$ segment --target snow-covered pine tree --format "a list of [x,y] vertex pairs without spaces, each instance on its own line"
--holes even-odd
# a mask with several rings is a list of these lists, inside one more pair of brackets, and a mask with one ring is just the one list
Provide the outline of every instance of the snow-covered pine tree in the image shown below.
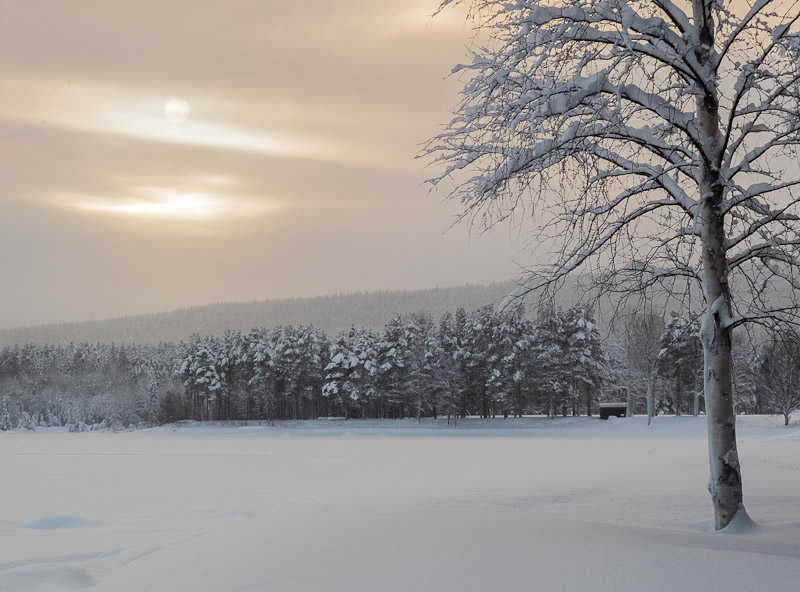
[[454,316],[446,311],[441,318],[436,333],[429,335],[429,342],[426,349],[430,357],[431,375],[431,389],[433,390],[435,407],[447,416],[449,424],[452,417],[455,426],[462,411],[464,387],[464,378],[460,361],[461,355],[459,342],[456,332],[456,322]]
[[564,354],[579,404],[585,405],[586,414],[591,417],[597,396],[608,375],[608,361],[602,345],[600,333],[591,308],[585,305],[574,305],[563,314],[564,321],[565,337]]
[[409,415],[411,403],[407,387],[408,367],[409,332],[407,327],[405,318],[400,314],[388,320],[376,343],[377,365],[377,384],[378,396],[381,400],[381,406],[387,406],[389,417],[405,417]]
[[[698,339],[699,325],[696,319],[687,319],[674,311],[670,316],[660,340],[660,350],[658,360],[658,373],[671,383],[673,412],[678,415],[689,411],[689,400],[693,401],[691,408],[693,416],[697,416],[700,410],[699,401],[702,395],[702,347]],[[689,399],[684,396],[689,395]]]
[[277,368],[282,396],[287,409],[285,416],[293,419],[314,416],[317,402],[315,396],[321,387],[322,377],[324,370],[322,358],[324,349],[325,336],[310,326],[297,327],[285,326],[279,338],[280,359]]
[[212,404],[217,401],[217,396],[223,388],[224,372],[219,366],[219,359],[216,345],[213,339],[193,335],[184,346],[184,356],[177,370],[177,375],[180,376],[192,402],[193,416],[198,419],[212,419]]
[[492,336],[496,320],[496,310],[491,306],[485,306],[468,315],[465,330],[464,349],[466,365],[466,379],[470,405],[482,417],[489,417],[495,412],[492,395],[486,387],[490,371],[489,361],[493,354]]
[[293,326],[284,326],[277,338],[277,349],[280,353],[276,370],[279,382],[279,389],[284,407],[282,415],[290,419],[298,419],[300,411],[303,389],[302,381],[304,354],[298,342],[299,336]]
[[378,373],[378,337],[371,331],[352,327],[349,331],[339,333],[330,345],[330,358],[325,370],[325,379],[322,389],[322,396],[337,401],[342,415],[346,418],[351,417],[351,407],[356,406],[362,416],[377,408],[377,414],[381,413],[380,389],[375,387]]
[[471,391],[469,381],[469,363],[471,355],[469,347],[470,318],[465,309],[460,307],[455,310],[453,329],[453,348],[452,352],[459,371],[459,393],[458,412],[461,418],[468,416],[469,411],[469,397]]
[[12,418],[10,398],[7,396],[2,396],[0,399],[0,431],[7,431],[15,428],[16,426]]
[[239,331],[226,331],[222,338],[220,347],[224,350],[227,359],[226,378],[229,406],[229,417],[235,419],[244,419],[246,424],[253,417],[254,411],[253,402],[249,388],[249,382],[253,377],[253,366],[250,356],[250,344],[248,335],[244,335]]
[[294,331],[295,347],[298,353],[297,365],[295,369],[298,378],[295,384],[296,392],[295,396],[299,399],[302,405],[302,415],[306,417],[317,417],[319,410],[319,402],[324,374],[324,368],[326,364],[328,338],[324,332],[309,325],[299,327]]
[[561,311],[551,307],[540,307],[534,326],[533,346],[532,351],[535,366],[536,386],[537,399],[540,406],[545,408],[548,417],[553,418],[559,413],[566,416],[568,407],[572,407],[571,394],[569,388],[569,369],[563,354],[566,343],[565,330]]
[[488,345],[486,388],[493,406],[498,406],[506,418],[510,412],[516,417],[522,415],[532,380],[532,365],[533,350],[532,335],[533,331],[531,323],[526,319],[524,305],[514,309],[496,313],[495,322],[490,326],[491,336]]
[[278,396],[277,389],[277,369],[279,362],[280,354],[277,342],[281,332],[280,327],[272,331],[262,328],[251,330],[248,336],[248,357],[251,367],[251,375],[248,384],[251,389],[255,403],[257,417],[266,417],[270,424],[274,423]]
[[435,329],[432,318],[428,315],[419,313],[406,316],[404,325],[406,348],[405,352],[406,380],[404,387],[407,393],[407,398],[411,403],[413,413],[419,423],[422,416],[427,415],[434,411],[435,404],[433,399],[431,358],[433,354],[431,350]]

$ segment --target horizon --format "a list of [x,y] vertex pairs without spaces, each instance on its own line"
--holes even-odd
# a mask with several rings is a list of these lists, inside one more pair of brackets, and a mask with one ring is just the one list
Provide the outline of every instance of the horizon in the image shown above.
[[358,296],[378,296],[384,294],[419,294],[438,291],[452,291],[471,288],[489,288],[506,284],[518,284],[517,280],[511,279],[480,283],[476,282],[470,282],[454,285],[407,289],[403,288],[393,289],[377,289],[345,291],[303,296],[295,296],[253,299],[249,300],[232,300],[208,302],[155,311],[99,318],[87,318],[63,321],[47,322],[31,325],[7,326],[0,326],[0,332],[32,329],[53,326],[114,322],[119,320],[168,315],[198,309],[229,305],[245,305],[278,302],[308,301],[329,299],[346,298]]

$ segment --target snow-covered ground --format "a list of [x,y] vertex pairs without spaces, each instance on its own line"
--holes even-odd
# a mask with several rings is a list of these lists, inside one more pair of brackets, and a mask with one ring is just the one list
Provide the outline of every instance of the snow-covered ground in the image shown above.
[[467,420],[454,429],[439,422],[306,422],[275,427],[213,427],[188,424],[127,433],[16,432],[0,434],[0,591],[56,591],[82,589],[114,592],[317,591],[549,591],[794,591],[800,587],[800,426],[782,427],[782,419],[742,416],[738,424],[747,509],[759,526],[746,532],[711,532],[704,419],[659,417],[649,428],[645,419]]

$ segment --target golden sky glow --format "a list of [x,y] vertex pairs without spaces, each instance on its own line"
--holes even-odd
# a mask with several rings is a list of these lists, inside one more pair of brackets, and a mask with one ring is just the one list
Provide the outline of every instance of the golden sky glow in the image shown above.
[[436,0],[365,0],[327,1],[259,0],[130,2],[126,0],[0,0],[0,249],[0,327],[151,312],[202,303],[397,288],[420,288],[507,279],[515,275],[517,246],[502,231],[474,240],[463,226],[447,233],[457,209],[426,193],[424,163],[414,159],[421,144],[446,122],[457,99],[458,81],[445,76],[464,55],[469,33],[461,12],[448,11],[431,20]]
[[85,201],[69,196],[65,196],[70,206],[87,212],[137,218],[161,219],[180,222],[181,220],[188,221],[210,219],[242,218],[261,214],[271,208],[263,203],[248,203],[243,200],[232,201],[214,194],[202,193],[187,193],[168,188],[141,188],[139,198],[124,200],[117,199]]

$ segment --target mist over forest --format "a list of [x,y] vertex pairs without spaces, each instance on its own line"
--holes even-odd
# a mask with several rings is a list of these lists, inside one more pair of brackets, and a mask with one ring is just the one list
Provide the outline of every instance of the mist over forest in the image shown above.
[[192,334],[209,335],[221,335],[229,330],[249,331],[253,327],[274,327],[280,325],[312,325],[332,335],[354,326],[375,330],[381,329],[396,314],[424,313],[439,318],[445,311],[459,309],[474,310],[486,305],[496,305],[518,285],[514,281],[423,290],[363,292],[304,298],[274,299],[257,301],[218,303],[155,314],[122,317],[106,320],[40,325],[22,328],[0,329],[0,347],[27,344],[111,343],[120,344],[157,344],[161,342],[177,342],[188,339]]

